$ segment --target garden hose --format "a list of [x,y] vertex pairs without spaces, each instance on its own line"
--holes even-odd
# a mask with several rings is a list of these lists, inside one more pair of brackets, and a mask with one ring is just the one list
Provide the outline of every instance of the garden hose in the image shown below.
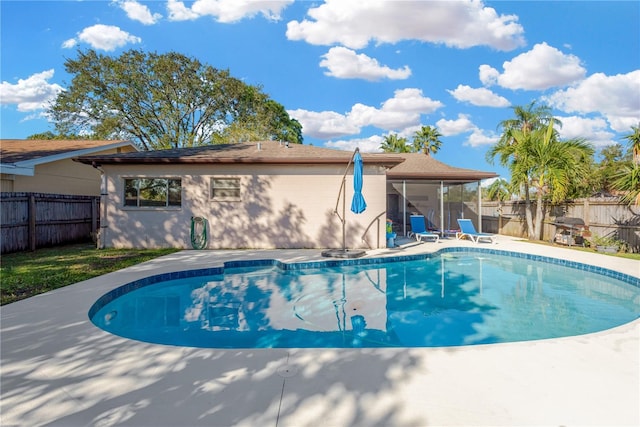
[[207,220],[201,217],[192,217],[191,220],[191,234],[190,232],[192,247],[195,249],[200,250],[206,248],[208,240],[207,231]]

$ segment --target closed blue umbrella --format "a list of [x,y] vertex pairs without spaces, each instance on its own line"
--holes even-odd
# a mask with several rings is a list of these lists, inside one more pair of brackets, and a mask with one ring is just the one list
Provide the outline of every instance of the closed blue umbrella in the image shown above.
[[362,194],[363,180],[363,163],[362,158],[358,150],[354,156],[353,162],[354,166],[354,173],[353,177],[354,187],[354,193],[351,206],[351,211],[357,214],[364,212],[367,206],[364,198]]

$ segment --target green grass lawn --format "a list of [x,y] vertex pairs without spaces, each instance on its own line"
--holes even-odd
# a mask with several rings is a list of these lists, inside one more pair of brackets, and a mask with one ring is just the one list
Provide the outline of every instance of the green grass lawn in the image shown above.
[[96,249],[94,245],[89,243],[39,249],[33,252],[22,252],[2,255],[0,266],[0,304],[6,304],[85,280],[127,267],[161,256],[179,251],[175,249]]

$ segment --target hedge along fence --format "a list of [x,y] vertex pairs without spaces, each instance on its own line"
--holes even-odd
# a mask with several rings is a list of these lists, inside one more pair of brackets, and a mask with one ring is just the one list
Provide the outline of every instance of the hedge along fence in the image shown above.
[[34,250],[41,247],[52,246],[62,244],[91,241],[99,227],[99,196],[83,196],[35,193],[15,193],[2,192],[0,196],[0,209],[1,253],[7,253],[28,250]]
[[[576,200],[557,205],[547,205],[544,210],[545,216],[543,223],[543,240],[551,241],[556,231],[556,227],[553,223],[556,217],[573,217],[582,219],[589,228],[591,235],[600,237],[611,236],[627,243],[630,252],[640,253],[640,207],[621,204],[617,198],[590,198]],[[498,211],[499,202],[482,201],[483,231],[524,238],[528,238],[525,214],[525,206],[524,201],[515,201],[503,202],[501,216]],[[536,203],[532,201],[532,208],[534,216]],[[587,235],[586,239],[591,240]]]

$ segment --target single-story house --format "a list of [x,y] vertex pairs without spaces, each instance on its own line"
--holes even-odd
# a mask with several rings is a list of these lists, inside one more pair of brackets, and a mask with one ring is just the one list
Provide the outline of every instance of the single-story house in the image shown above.
[[[215,145],[191,148],[77,157],[77,161],[97,168],[102,172],[104,195],[101,201],[101,220],[100,245],[104,247],[167,247],[194,248],[194,231],[202,238],[206,226],[207,248],[339,248],[346,243],[346,248],[385,248],[387,216],[395,221],[400,233],[407,233],[406,217],[411,212],[422,213],[433,222],[443,221],[442,208],[446,205],[450,213],[453,207],[467,215],[473,210],[457,201],[460,195],[451,189],[471,183],[478,188],[480,180],[497,176],[492,173],[450,167],[424,154],[363,153],[363,195],[367,204],[366,210],[358,215],[349,210],[354,191],[353,182],[352,152],[276,141]],[[344,219],[344,238],[342,218],[343,201],[346,205]]]
[[1,139],[0,144],[0,167],[1,181],[0,192],[27,192],[95,196],[100,196],[101,173],[94,168],[72,161],[72,158],[84,155],[95,155],[118,154],[139,151],[131,141],[89,140],[33,140]]

